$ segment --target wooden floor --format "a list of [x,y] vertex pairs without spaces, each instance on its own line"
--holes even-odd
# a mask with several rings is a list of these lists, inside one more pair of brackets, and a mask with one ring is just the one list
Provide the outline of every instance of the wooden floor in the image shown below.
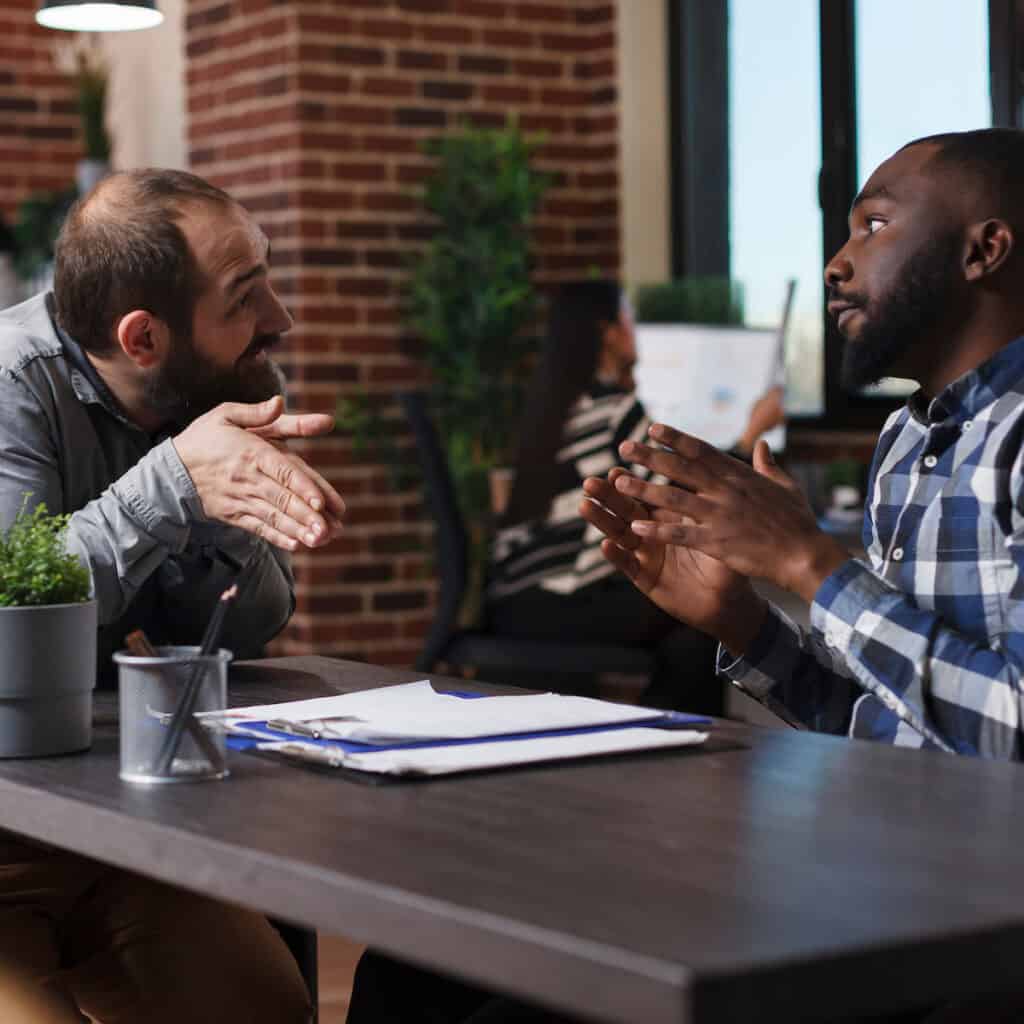
[[318,971],[320,1024],[344,1024],[351,992],[353,971],[364,947],[341,937],[318,933]]

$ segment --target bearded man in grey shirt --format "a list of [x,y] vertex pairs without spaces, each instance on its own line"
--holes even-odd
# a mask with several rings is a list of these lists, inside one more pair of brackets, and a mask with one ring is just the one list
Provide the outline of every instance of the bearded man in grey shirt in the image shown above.
[[[323,476],[283,446],[287,439],[330,431],[330,416],[284,414],[279,373],[267,355],[293,323],[270,284],[268,240],[241,206],[220,190],[183,171],[135,171],[109,177],[72,210],[57,243],[54,290],[0,314],[0,528],[9,525],[25,501],[70,514],[69,547],[89,566],[99,608],[100,680],[109,674],[109,655],[132,629],[143,627],[154,643],[197,643],[215,602],[230,580],[239,580],[240,593],[223,642],[239,656],[255,654],[286,623],[295,604],[288,552],[325,545],[340,529],[345,503]],[[68,854],[0,836],[0,1020],[16,1019],[44,995],[49,1021],[80,1021],[79,1010],[102,1024],[177,1021],[304,1021],[310,1004],[295,964],[265,919]]]

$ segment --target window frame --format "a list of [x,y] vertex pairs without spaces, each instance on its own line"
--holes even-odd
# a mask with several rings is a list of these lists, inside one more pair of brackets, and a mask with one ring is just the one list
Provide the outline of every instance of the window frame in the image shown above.
[[[710,274],[729,275],[729,161],[728,0],[667,0],[671,183],[671,268],[673,277]],[[818,184],[824,254],[827,260],[846,242],[848,213],[857,190],[857,141],[855,35],[855,0],[819,0],[821,119],[822,148]],[[839,384],[843,340],[823,307],[824,339],[823,409],[820,415],[793,415],[790,426],[812,430],[841,431],[879,429],[889,413],[903,404],[904,398],[846,393]],[[1014,125],[1023,92],[1015,73],[1017,15],[1024,0],[989,0],[989,57],[993,125]]]

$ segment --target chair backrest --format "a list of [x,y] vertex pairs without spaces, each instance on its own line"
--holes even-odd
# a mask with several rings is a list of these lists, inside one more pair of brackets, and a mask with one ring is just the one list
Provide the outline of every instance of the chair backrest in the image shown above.
[[456,629],[458,616],[468,584],[468,536],[458,503],[445,451],[428,411],[425,394],[408,391],[397,396],[413,432],[420,464],[423,473],[427,503],[435,522],[435,553],[440,585],[437,611],[416,667],[417,671],[431,671]]

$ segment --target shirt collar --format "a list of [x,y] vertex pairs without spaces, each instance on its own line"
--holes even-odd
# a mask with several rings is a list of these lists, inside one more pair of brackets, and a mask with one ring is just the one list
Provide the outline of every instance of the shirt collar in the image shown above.
[[83,348],[58,324],[54,297],[52,292],[46,295],[46,307],[57,336],[60,341],[71,368],[71,384],[76,395],[83,403],[100,405],[108,412],[120,421],[131,426],[135,426],[126,417],[120,405],[87,356]]
[[976,415],[1014,387],[1019,387],[1024,375],[1024,337],[1020,337],[1005,346],[989,359],[953,382],[938,395],[930,400],[921,389],[911,395],[907,402],[908,410],[914,419],[926,426],[942,423],[952,419],[960,423],[974,419]]

